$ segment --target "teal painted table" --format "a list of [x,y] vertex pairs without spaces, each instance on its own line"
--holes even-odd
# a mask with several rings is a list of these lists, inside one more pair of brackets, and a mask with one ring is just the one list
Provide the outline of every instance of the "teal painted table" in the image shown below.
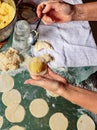
[[[5,109],[6,108],[2,102],[1,97],[2,99],[2,93],[0,93],[0,115],[2,115],[4,119],[4,123],[2,128],[0,129],[3,130],[9,130],[10,127],[14,125],[18,125],[22,126],[26,128],[26,130],[50,130],[49,126],[49,122],[50,116],[56,112],[61,112],[68,118],[69,124],[68,129],[66,130],[77,130],[76,124],[78,119],[80,115],[85,113],[89,114],[89,112],[76,105],[73,104],[66,100],[61,97],[54,98],[47,95],[45,90],[41,88],[34,86],[28,85],[24,85],[24,81],[29,78],[31,77],[27,71],[28,70],[24,70],[19,72],[13,76],[15,84],[13,88],[19,90],[22,96],[22,101],[21,103],[24,107],[26,111],[26,115],[24,120],[20,123],[10,123],[6,118],[4,113]],[[49,113],[44,117],[39,119],[32,116],[29,110],[29,105],[32,100],[38,98],[42,98],[46,100],[48,104],[50,109],[49,108]],[[86,74],[86,72],[88,73],[86,77],[89,77],[87,76],[91,73],[90,72],[89,73],[90,69],[92,74],[92,69],[89,67],[86,67],[82,68],[68,68],[67,71],[60,71],[55,69],[55,71],[66,77],[68,80],[74,84],[78,83],[82,80],[84,79],[80,76],[83,75],[79,72],[82,71]],[[1,51],[4,50],[9,47],[11,43],[11,38],[8,43],[1,49]],[[93,71],[97,69],[96,66],[95,69]],[[78,74],[78,73],[80,73],[79,77]]]

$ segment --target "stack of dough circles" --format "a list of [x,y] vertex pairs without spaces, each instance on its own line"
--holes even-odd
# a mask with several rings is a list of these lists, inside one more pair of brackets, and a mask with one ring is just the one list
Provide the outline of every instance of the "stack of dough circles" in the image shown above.
[[15,89],[13,89],[7,92],[3,93],[2,98],[2,102],[7,106],[9,106],[11,104],[19,104],[21,101],[21,95],[19,91]]
[[12,77],[8,74],[6,73],[2,73],[0,76],[0,92],[6,92],[10,90],[14,87],[14,81]]
[[82,115],[81,115],[77,122],[77,126],[78,130],[95,130],[95,124],[93,120],[86,114]]
[[54,114],[50,117],[49,123],[49,127],[50,125],[51,130],[66,130],[68,126],[68,120],[63,114],[63,113],[58,112]]
[[8,130],[27,130],[25,128],[17,125],[13,126]]
[[0,129],[2,127],[3,123],[3,118],[4,117],[0,116]]
[[8,106],[5,110],[5,116],[7,119],[9,121],[13,123],[23,122],[22,121],[24,120],[25,114],[25,110],[23,106],[18,104],[10,104],[10,106]]
[[38,99],[34,99],[30,104],[29,109],[32,115],[36,117],[37,118],[42,118],[43,117],[48,113],[49,109],[47,102],[43,99],[39,98]]

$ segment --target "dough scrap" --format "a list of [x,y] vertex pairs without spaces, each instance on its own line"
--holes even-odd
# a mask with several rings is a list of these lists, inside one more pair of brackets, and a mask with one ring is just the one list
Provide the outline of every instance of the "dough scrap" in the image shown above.
[[2,94],[2,102],[5,104],[3,105],[10,106],[10,104],[19,104],[21,101],[21,95],[19,91],[15,89],[13,89],[9,91]]
[[47,103],[44,99],[40,98],[41,99],[34,99],[30,104],[29,109],[32,115],[38,118],[42,118],[42,117],[46,116],[49,110],[48,104]]
[[2,127],[3,123],[3,118],[4,117],[0,116],[0,129]]
[[54,114],[50,117],[49,123],[49,127],[50,125],[51,130],[66,130],[68,126],[68,119],[63,115],[64,114],[59,112]]
[[6,73],[2,73],[0,76],[0,92],[6,92],[10,90],[14,87],[14,81],[12,77],[8,74]]
[[52,97],[57,97],[60,96],[56,94],[51,91],[46,90],[47,94],[51,96]]
[[77,122],[77,126],[78,130],[95,130],[96,128],[95,129],[95,124],[93,120],[91,119],[92,118],[85,114],[83,115],[81,115]]
[[13,123],[23,122],[22,121],[24,120],[25,114],[25,110],[23,106],[22,105],[14,104],[10,104],[10,106],[8,106],[5,110],[5,116],[7,119],[9,121]]
[[37,43],[36,41],[35,48],[36,52],[37,52],[43,49],[53,49],[52,45],[50,43],[46,41],[38,41]]
[[39,56],[42,57],[44,60],[45,58],[46,63],[50,62],[54,60],[54,57],[49,54],[44,54]]
[[18,51],[10,47],[8,50],[9,51],[4,51],[0,53],[0,70],[5,70],[6,71],[10,70],[14,70],[18,68],[19,68],[20,63],[23,61],[23,57],[20,56]]
[[17,125],[13,126],[8,130],[27,130],[25,128]]

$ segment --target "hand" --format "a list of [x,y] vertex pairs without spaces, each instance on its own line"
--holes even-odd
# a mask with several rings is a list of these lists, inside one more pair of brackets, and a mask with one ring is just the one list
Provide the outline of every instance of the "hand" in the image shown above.
[[64,88],[68,86],[68,83],[66,79],[59,75],[55,73],[48,67],[47,74],[46,74],[43,76],[32,76],[31,75],[32,79],[29,79],[24,82],[25,84],[29,84],[37,86],[39,86],[43,87],[43,88],[53,92],[59,95],[61,95],[61,90],[66,89]]
[[[41,17],[42,13],[44,13],[44,15],[42,19],[42,21],[46,24],[51,24],[57,22],[55,23],[60,23],[67,22],[71,21],[73,12],[72,8],[73,10],[73,5],[68,4],[64,2],[61,0],[50,0],[47,2],[42,2],[42,3],[38,5],[37,9],[37,13],[38,17]],[[46,5],[45,9],[43,9],[44,5]]]

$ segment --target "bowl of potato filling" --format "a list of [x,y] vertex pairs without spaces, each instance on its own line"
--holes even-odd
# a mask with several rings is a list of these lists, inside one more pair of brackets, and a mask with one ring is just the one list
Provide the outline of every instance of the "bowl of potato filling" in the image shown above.
[[16,6],[14,0],[0,0],[0,42],[1,42],[7,39],[11,34],[13,30],[13,28],[17,18],[16,15]]

